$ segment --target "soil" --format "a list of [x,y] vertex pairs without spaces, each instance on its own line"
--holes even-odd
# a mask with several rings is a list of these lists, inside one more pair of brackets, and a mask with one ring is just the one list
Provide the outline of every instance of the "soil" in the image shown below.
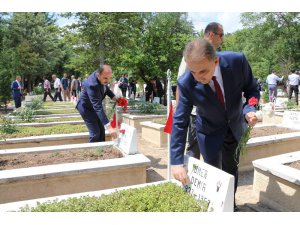
[[250,134],[250,138],[265,136],[280,134],[296,132],[299,132],[299,130],[295,130],[287,128],[280,127],[274,126],[266,126],[268,127],[264,127],[256,128],[252,129]]
[[122,153],[118,150],[112,147],[106,147],[108,148],[96,149],[74,150],[59,151],[48,153],[31,153],[19,154],[7,156],[1,156],[0,161],[0,170],[5,170],[12,169],[33,167],[38,166],[58,164],[76,162],[111,159],[123,157]]
[[293,168],[300,170],[300,160],[296,161],[295,161],[291,163],[287,164],[284,165],[286,165]]

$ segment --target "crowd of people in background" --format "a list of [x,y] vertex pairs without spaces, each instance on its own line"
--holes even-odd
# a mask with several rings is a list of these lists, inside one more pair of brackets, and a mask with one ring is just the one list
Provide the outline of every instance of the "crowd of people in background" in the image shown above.
[[[269,101],[271,102],[277,99],[277,92],[278,84],[282,83],[284,86],[284,91],[285,91],[290,101],[292,98],[293,93],[294,94],[296,103],[298,106],[299,83],[300,85],[300,70],[292,69],[291,74],[287,75],[287,77],[282,76],[280,77],[277,75],[275,70],[272,70],[272,73],[267,76],[266,82],[268,87]],[[260,86],[261,92],[263,89],[263,82],[260,80],[258,80],[259,88]]]

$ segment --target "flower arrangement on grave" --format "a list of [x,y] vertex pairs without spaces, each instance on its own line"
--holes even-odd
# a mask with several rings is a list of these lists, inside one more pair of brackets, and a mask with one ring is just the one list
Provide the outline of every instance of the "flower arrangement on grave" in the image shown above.
[[[238,152],[240,152],[240,155],[244,155],[245,153],[246,146],[248,141],[250,137],[250,133],[253,127],[248,125],[241,138],[236,149],[235,155],[238,156]],[[254,97],[253,97],[248,100],[248,105],[255,107],[258,102],[258,99]]]
[[[116,105],[122,107],[124,113],[125,112],[127,111],[128,102],[127,99],[123,97],[118,97],[120,98],[117,98],[116,102],[112,108],[114,111],[116,106]],[[111,126],[112,128],[116,128],[116,113],[114,113],[113,116],[113,118],[111,122]],[[118,120],[118,127],[120,127],[120,123]],[[124,130],[123,134],[125,132]]]

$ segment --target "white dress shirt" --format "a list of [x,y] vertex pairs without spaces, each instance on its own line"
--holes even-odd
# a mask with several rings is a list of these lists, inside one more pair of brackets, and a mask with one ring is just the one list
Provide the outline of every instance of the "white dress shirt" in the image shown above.
[[273,73],[269,75],[268,74],[266,81],[268,85],[277,85],[277,81],[281,81],[283,80],[283,76],[280,78],[276,75]]
[[59,88],[60,85],[61,87],[61,83],[59,78],[56,78],[54,84],[54,88]]
[[294,73],[293,73],[288,76],[288,80],[290,85],[295,85],[295,86],[299,85],[300,77],[300,76]]

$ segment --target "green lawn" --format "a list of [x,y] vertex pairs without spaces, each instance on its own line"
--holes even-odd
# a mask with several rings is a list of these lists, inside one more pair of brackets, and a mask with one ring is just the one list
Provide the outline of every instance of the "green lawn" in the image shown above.
[[16,127],[17,131],[16,133],[10,134],[5,134],[5,139],[12,138],[17,138],[33,136],[49,135],[54,134],[65,134],[74,133],[87,132],[88,130],[85,124],[83,125],[75,125],[63,124],[61,125],[57,125],[49,127]]

